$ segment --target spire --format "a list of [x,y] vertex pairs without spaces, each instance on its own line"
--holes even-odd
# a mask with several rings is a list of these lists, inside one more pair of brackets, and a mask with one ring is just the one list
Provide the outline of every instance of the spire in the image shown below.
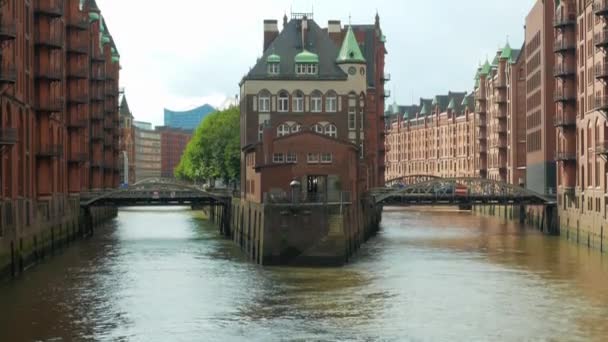
[[447,109],[451,110],[455,110],[456,106],[454,99],[453,97],[450,101],[448,106]]
[[502,50],[501,59],[505,59],[510,60],[512,57],[512,50],[508,41],[507,39],[507,42],[505,46]]
[[364,63],[366,62],[360,49],[351,25],[350,24],[348,30],[344,39],[339,53],[337,59],[337,63]]
[[480,71],[480,75],[484,75],[484,76],[489,74],[491,70],[491,66],[488,59],[486,59],[486,60]]
[[285,12],[283,19],[283,27],[285,27],[288,23],[288,18]]
[[132,116],[131,113],[129,106],[127,102],[126,95],[123,94],[121,102],[119,108],[119,114],[122,116]]

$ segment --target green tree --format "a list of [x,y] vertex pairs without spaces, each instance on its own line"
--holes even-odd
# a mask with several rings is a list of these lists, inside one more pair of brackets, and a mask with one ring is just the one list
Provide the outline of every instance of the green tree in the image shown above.
[[240,113],[238,108],[233,106],[223,111],[218,111],[207,116],[201,123],[194,133],[181,158],[180,162],[174,171],[176,178],[185,180],[198,181],[223,180],[226,184],[239,181],[240,177]]

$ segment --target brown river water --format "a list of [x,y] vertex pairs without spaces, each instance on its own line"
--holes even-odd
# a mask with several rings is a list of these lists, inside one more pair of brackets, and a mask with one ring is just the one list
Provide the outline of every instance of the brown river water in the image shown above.
[[0,341],[417,341],[608,341],[608,257],[558,238],[545,236],[531,229],[462,213],[385,210],[381,232],[367,243],[348,266],[337,268],[265,268],[248,262],[231,242],[220,237],[215,227],[189,210],[178,208],[138,208],[121,210],[117,219],[96,230],[94,237],[76,243],[12,281],[0,284]]

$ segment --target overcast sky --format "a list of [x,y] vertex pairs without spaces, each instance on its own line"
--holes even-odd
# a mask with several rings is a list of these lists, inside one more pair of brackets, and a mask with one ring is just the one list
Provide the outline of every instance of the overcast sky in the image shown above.
[[372,24],[377,10],[380,15],[382,28],[387,38],[388,53],[386,71],[393,76],[388,85],[394,98],[399,104],[407,104],[420,97],[428,97],[451,90],[462,91],[471,89],[476,66],[488,56],[492,58],[498,47],[504,46],[508,35],[512,48],[519,48],[523,41],[524,19],[535,0],[378,0],[374,1],[350,0],[315,1],[307,0],[280,1],[276,0],[224,0],[220,1],[184,0],[157,1],[143,0],[96,0],[99,6],[121,54],[121,87],[125,88],[131,109],[137,120],[151,121],[155,125],[162,124],[163,108],[182,110],[208,103],[216,106],[238,93],[238,82],[262,53],[264,19],[278,19],[280,24],[284,13],[311,11],[314,5],[314,19],[322,27],[327,26],[327,20],[336,19],[348,24],[350,14],[353,24]]

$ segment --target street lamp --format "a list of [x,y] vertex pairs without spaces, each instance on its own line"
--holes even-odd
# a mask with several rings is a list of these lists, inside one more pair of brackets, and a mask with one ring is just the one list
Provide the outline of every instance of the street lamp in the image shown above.
[[301,188],[301,184],[297,179],[293,179],[290,184],[292,195],[292,201],[293,203],[297,203],[299,199],[299,195],[298,197],[300,186]]

